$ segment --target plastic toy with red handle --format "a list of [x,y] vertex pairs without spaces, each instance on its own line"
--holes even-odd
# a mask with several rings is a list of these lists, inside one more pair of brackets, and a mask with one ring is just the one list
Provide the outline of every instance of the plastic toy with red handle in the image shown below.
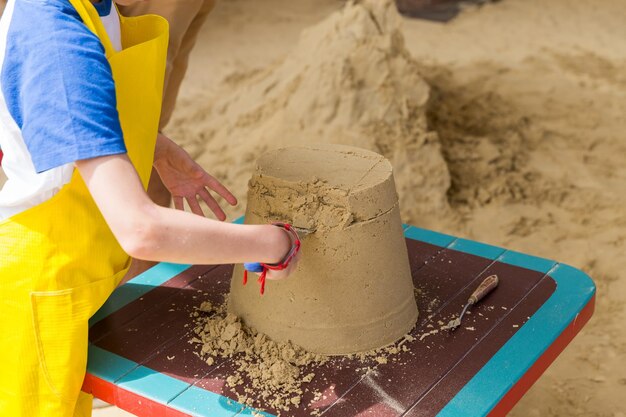
[[292,245],[291,249],[282,261],[276,264],[269,264],[254,262],[256,263],[244,263],[244,268],[243,285],[247,285],[248,271],[257,273],[261,273],[258,279],[260,286],[260,294],[263,295],[265,291],[265,287],[266,277],[268,270],[275,270],[277,271],[286,269],[291,261],[300,250],[301,242],[298,234],[294,227],[287,223],[273,223],[273,225],[282,228],[291,235]]

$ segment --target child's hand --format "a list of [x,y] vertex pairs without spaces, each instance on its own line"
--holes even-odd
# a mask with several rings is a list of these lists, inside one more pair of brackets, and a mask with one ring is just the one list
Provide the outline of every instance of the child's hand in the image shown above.
[[279,280],[287,278],[288,276],[296,270],[299,260],[301,256],[301,252],[299,250],[293,257],[289,263],[286,269],[280,270],[268,270],[266,278],[270,280]]
[[258,275],[258,281],[260,285],[260,292],[263,296],[265,289],[265,283],[267,279],[274,280],[284,279],[288,276],[295,270],[300,257],[300,249],[301,243],[297,232],[291,225],[282,223],[273,223],[278,228],[273,228],[271,233],[281,232],[276,234],[275,245],[271,245],[277,249],[276,258],[281,260],[272,263],[244,263],[244,273],[243,284],[246,285],[248,278],[248,272],[252,272]]
[[236,205],[237,201],[230,191],[217,180],[209,174],[187,154],[187,152],[164,135],[160,133],[157,140],[154,165],[165,186],[172,193],[175,209],[184,210],[183,200],[186,200],[192,212],[201,216],[205,216],[198,202],[199,198],[204,201],[219,220],[226,220],[226,215],[211,193],[216,193],[222,197],[231,205]]

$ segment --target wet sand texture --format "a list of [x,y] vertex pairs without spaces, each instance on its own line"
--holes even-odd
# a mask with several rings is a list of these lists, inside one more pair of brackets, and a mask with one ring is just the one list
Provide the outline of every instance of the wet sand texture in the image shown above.
[[391,165],[384,157],[369,151],[341,145],[316,145],[285,148],[270,152],[260,158],[249,185],[246,223],[256,224],[283,221],[314,231],[302,238],[302,259],[295,274],[285,281],[268,281],[264,297],[259,295],[259,286],[253,280],[246,286],[242,285],[243,270],[240,265],[235,268],[231,285],[230,311],[240,317],[250,326],[278,341],[290,340],[312,352],[327,354],[347,354],[384,346],[400,338],[414,326],[418,313],[414,297]]

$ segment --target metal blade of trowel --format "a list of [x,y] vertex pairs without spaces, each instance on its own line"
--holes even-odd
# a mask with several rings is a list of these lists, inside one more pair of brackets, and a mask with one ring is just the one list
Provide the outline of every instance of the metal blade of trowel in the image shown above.
[[311,234],[315,233],[316,230],[315,229],[311,229],[299,227],[294,225],[292,225],[293,229],[297,232],[300,238],[304,237]]

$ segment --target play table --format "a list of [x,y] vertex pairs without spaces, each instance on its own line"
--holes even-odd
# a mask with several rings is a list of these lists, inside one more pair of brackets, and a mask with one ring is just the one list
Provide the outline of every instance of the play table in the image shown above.
[[[284,416],[310,416],[312,411],[327,417],[377,416],[440,417],[504,416],[509,411],[588,321],[594,310],[595,287],[590,278],[579,270],[564,264],[411,226],[405,226],[405,235],[420,315],[407,351],[398,353],[396,360],[381,364],[374,362],[365,369],[357,359],[335,358],[313,369],[317,377],[307,386],[324,394],[315,402],[311,393],[303,395],[301,407],[280,414]],[[195,416],[218,417],[257,415],[257,411],[240,404],[225,381],[233,371],[231,360],[218,360],[210,366],[196,355],[197,345],[190,344],[193,327],[192,314],[202,301],[221,302],[229,289],[232,265],[206,266],[159,264],[117,289],[91,321],[88,370],[82,390],[139,416]],[[439,329],[458,313],[469,295],[483,278],[496,273],[500,279],[499,287],[474,307],[455,333]],[[265,416],[277,415],[278,411],[265,406]]]

